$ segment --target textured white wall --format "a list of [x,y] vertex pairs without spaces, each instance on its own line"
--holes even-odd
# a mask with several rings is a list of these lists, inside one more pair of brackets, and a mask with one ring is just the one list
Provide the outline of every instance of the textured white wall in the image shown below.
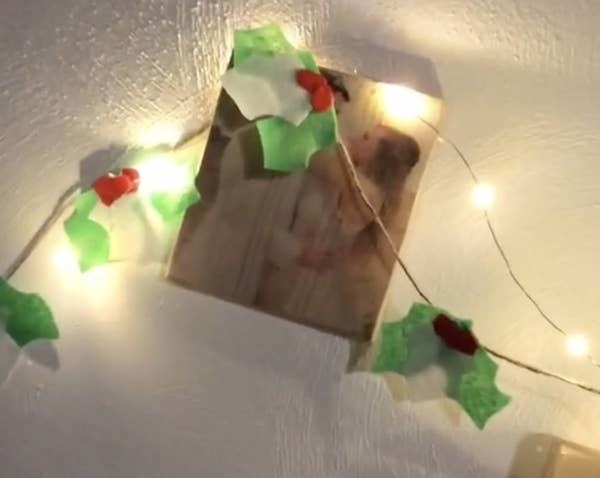
[[[59,195],[78,176],[79,160],[109,146],[129,143],[154,122],[165,120],[190,128],[202,123],[212,106],[217,78],[227,62],[231,28],[269,19],[286,23],[295,36],[348,68],[358,64],[364,73],[395,75],[394,55],[373,55],[342,45],[341,39],[350,36],[393,50],[402,50],[425,56],[435,63],[447,106],[445,131],[464,148],[480,174],[496,186],[499,197],[491,215],[518,273],[547,310],[566,328],[586,332],[600,355],[599,295],[596,269],[600,264],[600,174],[599,151],[600,5],[592,0],[431,0],[231,1],[197,0],[82,1],[4,0],[0,5],[0,269],[8,264]],[[38,343],[19,356],[5,339],[0,346],[0,477],[140,477],[189,476],[214,477],[505,477],[517,445],[527,434],[545,432],[600,448],[600,399],[505,365],[499,379],[515,401],[481,433],[466,420],[454,424],[439,403],[395,403],[377,377],[343,374],[349,350],[345,341],[180,290],[139,269],[115,266],[75,285],[53,268],[50,260],[59,230],[54,232],[16,278],[17,285],[42,292],[54,308],[63,336],[54,351]],[[600,370],[565,357],[563,343],[543,323],[509,280],[479,214],[469,205],[469,178],[447,146],[437,147],[427,172],[403,253],[419,282],[436,302],[473,319],[481,339],[504,352],[600,386]],[[388,315],[405,309],[415,297],[405,280],[398,276]]]

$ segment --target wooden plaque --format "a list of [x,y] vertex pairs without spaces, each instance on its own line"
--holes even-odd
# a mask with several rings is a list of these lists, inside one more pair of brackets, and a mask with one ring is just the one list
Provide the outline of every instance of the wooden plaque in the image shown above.
[[[264,169],[260,140],[255,124],[245,120],[226,93],[222,91],[197,180],[202,201],[187,211],[171,260],[168,277],[185,287],[286,319],[359,340],[371,339],[379,318],[395,262],[390,250],[351,181],[346,163],[337,145],[314,155],[307,169],[289,174],[282,174]],[[417,118],[402,118],[416,112],[434,124],[438,123],[441,107],[440,100],[359,77],[323,69],[335,90],[340,134],[349,149],[363,188],[379,212],[398,246],[402,243],[421,175],[435,137],[433,131]]]

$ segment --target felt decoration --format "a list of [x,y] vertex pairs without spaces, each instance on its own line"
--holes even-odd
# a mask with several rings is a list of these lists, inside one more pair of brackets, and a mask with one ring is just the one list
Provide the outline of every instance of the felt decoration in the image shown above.
[[23,293],[14,288],[4,279],[0,277],[0,322],[4,323],[7,334],[21,347],[36,339],[55,339],[59,338],[59,332],[50,309],[44,300],[37,294]]
[[[283,117],[275,116],[259,120],[256,124],[258,129],[263,151],[263,163],[265,168],[281,172],[292,172],[307,167],[311,157],[314,153],[334,145],[338,140],[337,121],[334,109],[332,108],[333,98],[330,87],[324,78],[318,80],[320,86],[314,89],[314,98],[311,91],[310,104],[313,109],[303,121],[297,125],[292,124]],[[309,71],[322,78],[312,55],[308,52],[295,50],[277,26],[272,25],[258,29],[237,31],[234,36],[234,70],[242,66],[254,56],[263,56],[275,58],[279,55],[295,55],[305,68],[298,68],[307,76]],[[247,84],[245,88],[252,89]]]
[[268,25],[260,28],[245,30],[239,30],[234,32],[234,65],[239,65],[252,55],[259,54],[270,56],[277,54],[288,53],[292,54],[297,53],[295,49],[286,39],[279,26],[275,25]]
[[153,207],[161,216],[164,220],[169,222],[179,219],[190,206],[198,202],[201,197],[195,188],[191,188],[182,194],[176,193],[159,192],[151,195],[150,199]]
[[336,117],[329,112],[323,113],[311,113],[305,121],[297,127],[279,118],[271,118],[258,121],[257,126],[262,144],[264,168],[282,172],[291,172],[308,167],[311,156],[316,152],[324,149],[336,143],[338,138]]
[[474,355],[478,347],[477,341],[468,327],[461,328],[459,324],[443,314],[439,314],[434,321],[433,325],[435,332],[444,342],[447,346],[468,355]]
[[75,204],[75,212],[64,222],[64,229],[67,236],[77,255],[80,269],[84,272],[94,267],[105,263],[109,260],[110,250],[110,243],[108,231],[102,226],[88,217],[98,202],[98,197],[93,189],[85,192],[78,198]]
[[139,184],[139,173],[134,168],[125,168],[117,175],[107,174],[97,179],[93,184],[93,188],[102,202],[105,206],[110,206],[123,195],[132,193],[137,191]]
[[509,403],[510,397],[502,393],[495,384],[497,366],[484,349],[480,347],[471,332],[471,321],[452,318],[445,311],[426,304],[414,304],[406,317],[402,320],[383,324],[376,357],[371,367],[374,373],[385,373],[389,372],[405,374],[412,348],[420,345],[409,343],[409,336],[418,327],[433,327],[443,344],[461,354],[471,356],[470,369],[460,377],[458,390],[447,390],[449,397],[456,400],[479,428],[483,428],[489,419]]
[[162,261],[177,220],[181,218],[188,207],[200,198],[194,183],[198,156],[192,147],[181,153],[171,155],[165,150],[132,151],[122,158],[119,172],[105,175],[97,179],[90,190],[83,192],[75,202],[73,214],[64,222],[64,230],[77,255],[79,267],[82,272],[111,261],[135,260],[142,262]]
[[298,70],[296,73],[296,82],[311,95],[311,104],[314,110],[318,112],[322,112],[328,110],[333,104],[334,100],[332,90],[325,77],[310,70]]
[[483,349],[479,348],[474,354],[473,363],[473,369],[462,377],[459,385],[457,401],[481,430],[484,427],[490,417],[506,406],[510,401],[510,397],[500,392],[495,383],[498,366]]
[[287,53],[273,56],[265,56],[257,54],[253,54],[242,63],[227,71],[222,80],[223,87],[234,101],[243,115],[250,120],[263,116],[279,116],[297,126],[306,118],[311,110],[311,105],[307,92],[296,83],[295,75],[297,70],[304,68],[301,61],[296,54]]

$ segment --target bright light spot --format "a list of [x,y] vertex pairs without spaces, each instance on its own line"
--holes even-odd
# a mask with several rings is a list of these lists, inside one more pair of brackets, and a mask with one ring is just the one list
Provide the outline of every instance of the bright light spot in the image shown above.
[[52,259],[54,264],[59,270],[63,272],[70,271],[74,271],[78,269],[77,258],[75,253],[69,246],[65,246],[58,249],[54,254]]
[[586,338],[582,335],[578,334],[574,334],[567,337],[566,345],[567,351],[570,355],[577,357],[582,357],[588,354],[589,350],[589,344]]
[[138,139],[138,143],[145,148],[156,147],[154,146],[165,145],[174,146],[179,142],[182,137],[183,133],[180,128],[175,125],[162,122],[154,124],[154,125],[140,134]]
[[96,295],[99,292],[103,292],[110,284],[110,264],[105,264],[103,265],[94,267],[87,271],[82,274],[83,280],[86,286],[90,287]]
[[304,46],[297,29],[289,24],[281,24],[280,27],[285,37],[291,45],[297,48]]
[[408,87],[399,85],[387,84],[382,84],[383,97],[382,100],[386,111],[389,115],[395,118],[408,120],[413,119],[423,116],[426,111],[426,100],[424,96],[418,92]]
[[475,186],[472,192],[471,198],[474,204],[482,209],[487,209],[493,204],[495,197],[495,193],[494,189],[490,184],[480,183]]
[[164,192],[175,192],[180,191],[186,188],[190,181],[190,174],[187,168],[174,162],[175,161],[167,156],[157,156],[147,159],[136,166],[140,176],[140,190],[145,193]]

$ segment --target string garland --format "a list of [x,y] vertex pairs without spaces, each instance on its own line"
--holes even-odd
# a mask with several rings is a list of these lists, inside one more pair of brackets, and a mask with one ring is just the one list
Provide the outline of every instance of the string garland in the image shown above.
[[[364,204],[369,210],[387,242],[398,264],[419,296],[429,305],[433,305],[432,301],[422,289],[411,273],[398,251],[397,247],[381,217],[370,201],[360,183],[357,172],[347,147],[341,139],[338,145],[349,171],[354,186]],[[559,374],[547,371],[501,353],[488,346],[481,344],[484,349],[491,355],[515,366],[539,375],[554,379],[594,394],[600,397],[600,389]],[[499,242],[489,219],[487,212],[485,212],[487,223],[496,245],[502,256],[511,276],[519,287],[540,312],[545,319],[556,330],[566,337],[566,332],[558,326],[544,313],[535,300],[525,289],[512,270],[510,263]],[[443,137],[436,127],[423,118],[418,117],[422,122],[432,129],[440,140],[444,141],[452,146],[468,169],[475,184],[479,184],[478,179],[466,158],[455,143]],[[596,366],[598,365],[593,358],[588,355],[588,359]]]
[[[66,189],[60,196],[51,212],[8,268],[2,276],[7,280],[11,279],[26,261],[55,224],[60,220],[66,210],[72,206],[81,189],[81,183],[77,181]],[[399,254],[395,243],[377,211],[371,203],[361,185],[355,168],[346,145],[341,140],[338,144],[346,163],[354,186],[359,194],[361,200],[368,209],[391,249],[396,261],[413,287],[421,298],[428,304],[432,304],[431,300],[418,283]],[[513,358],[486,345],[481,345],[489,354],[512,365],[530,372],[556,380],[596,395],[600,396],[600,389],[559,374],[548,371]],[[556,331],[565,337],[569,335],[553,320],[545,312],[517,277],[493,227],[488,213],[484,209],[484,215],[487,227],[508,271],[513,281],[549,325]],[[420,116],[416,117],[433,131],[440,140],[451,146],[467,169],[474,184],[480,184],[478,177],[464,154],[453,141],[443,136],[438,128]],[[179,143],[173,150],[181,148],[195,140],[207,131],[210,126],[206,125]],[[589,353],[586,358],[597,368],[600,364]]]
[[11,279],[30,256],[39,244],[46,236],[62,216],[67,209],[73,205],[75,200],[79,193],[81,184],[77,181],[63,192],[57,201],[52,211],[25,246],[19,253],[15,259],[8,267],[3,276],[7,281]]
[[[52,228],[61,218],[66,211],[73,206],[82,189],[82,184],[79,180],[70,186],[61,194],[52,210],[22,250],[18,254],[5,271],[2,277],[7,281],[13,278],[13,277],[28,259],[37,247],[48,234]],[[177,144],[173,146],[172,151],[176,151],[187,147],[208,131],[210,127],[210,123],[205,123],[197,130],[191,134],[179,140]],[[127,149],[122,155],[126,155],[132,149]],[[108,261],[108,263],[114,263],[119,261]]]
[[[532,305],[536,308],[540,315],[553,329],[567,338],[568,336],[567,332],[561,327],[545,312],[537,301],[525,287],[515,273],[504,249],[501,244],[499,239],[493,226],[488,212],[484,208],[483,212],[486,224],[495,245],[503,261],[510,276],[513,281]],[[418,119],[432,130],[436,135],[439,140],[451,146],[459,157],[469,173],[474,184],[479,186],[480,182],[478,177],[464,154],[455,142],[443,136],[437,127],[419,115]],[[600,367],[600,363],[590,354],[586,354],[586,357],[591,364],[596,367]]]

